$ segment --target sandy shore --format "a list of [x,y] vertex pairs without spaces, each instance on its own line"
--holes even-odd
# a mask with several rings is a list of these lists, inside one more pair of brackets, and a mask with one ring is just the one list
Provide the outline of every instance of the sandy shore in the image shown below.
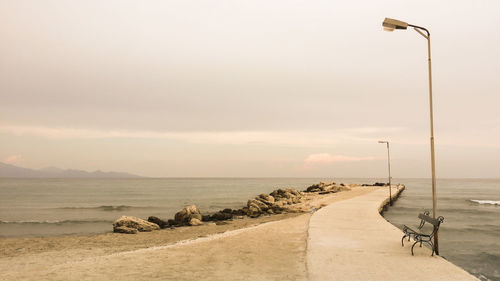
[[[306,260],[307,232],[311,213],[289,213],[285,214],[235,220],[223,224],[208,223],[201,226],[170,229],[132,235],[110,233],[90,236],[71,236],[36,238],[0,238],[0,280],[97,280],[110,279],[133,280],[149,279],[188,280],[198,279],[211,280],[284,280],[307,280]],[[316,196],[307,202],[307,208],[324,206],[334,202],[365,194],[378,188],[372,187],[354,187],[349,191]]]

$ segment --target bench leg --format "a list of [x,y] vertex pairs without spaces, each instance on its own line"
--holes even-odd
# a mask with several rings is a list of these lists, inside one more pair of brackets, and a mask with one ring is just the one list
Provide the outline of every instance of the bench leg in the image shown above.
[[402,237],[401,242],[403,248],[404,246],[404,240],[407,235],[406,234]]
[[414,253],[413,249],[416,244],[420,242],[418,241],[416,241],[412,246],[411,251],[412,257],[414,254]]
[[427,243],[431,246],[432,252],[431,256],[433,256],[435,252],[435,249],[433,244],[432,241],[430,241]]

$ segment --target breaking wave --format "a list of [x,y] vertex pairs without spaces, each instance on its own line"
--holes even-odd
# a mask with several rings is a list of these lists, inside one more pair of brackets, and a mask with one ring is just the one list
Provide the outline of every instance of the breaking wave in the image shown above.
[[121,211],[133,209],[137,209],[152,208],[150,207],[137,207],[125,205],[111,206],[113,205],[102,205],[104,206],[92,207],[62,207],[57,209],[72,210],[92,210],[111,211]]
[[500,205],[500,201],[488,200],[471,200],[473,199],[469,200],[471,202],[483,205]]

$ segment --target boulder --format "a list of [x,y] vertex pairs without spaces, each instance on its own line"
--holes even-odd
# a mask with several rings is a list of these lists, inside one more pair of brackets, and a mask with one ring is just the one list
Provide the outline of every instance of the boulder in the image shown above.
[[270,207],[264,203],[258,200],[254,199],[250,199],[249,201],[248,199],[246,210],[247,208],[247,214],[248,216],[253,218],[258,217],[263,213],[269,209]]
[[321,191],[321,190],[318,184],[315,184],[310,186],[304,191],[307,192],[316,192]]
[[150,216],[148,219],[149,222],[157,224],[161,229],[167,228],[169,225],[170,224],[166,221],[162,220],[157,217],[154,216]]
[[127,233],[131,233],[129,229],[127,228],[138,230],[136,231],[143,232],[147,232],[160,229],[160,228],[157,224],[146,221],[139,218],[128,216],[123,216],[117,220],[113,223],[113,226],[114,232]]
[[193,218],[197,219],[201,221],[202,220],[202,216],[200,212],[196,206],[194,205],[189,205],[184,208],[180,211],[175,214],[174,220],[176,225],[188,225],[190,222],[192,218]]
[[389,184],[377,182],[373,184],[363,184],[360,186],[385,186]]
[[261,201],[266,204],[271,205],[275,202],[275,198],[273,196],[265,194],[261,194],[257,197],[255,198],[260,201]]
[[274,206],[273,206],[272,210],[274,214],[280,214],[284,212],[284,208],[282,206],[278,206],[276,205]]
[[266,210],[269,209],[269,206],[261,201],[259,200],[253,199],[249,199],[247,203],[247,206],[249,209],[251,205],[257,206],[260,210],[264,211],[268,211]]
[[226,212],[222,211],[220,211],[210,216],[210,220],[228,220],[233,218],[233,214],[231,213]]
[[253,204],[249,206],[248,209],[247,215],[252,218],[255,218],[260,216],[262,212],[262,210],[257,206]]
[[285,189],[278,189],[272,192],[270,195],[275,198],[276,202],[277,201],[284,199],[289,199],[298,196],[303,196],[298,191],[292,188],[287,188]]
[[330,183],[327,183],[321,182],[318,184],[314,184],[308,187],[305,191],[306,192],[314,192],[327,191],[332,188],[335,184],[334,182]]
[[232,212],[233,216],[245,216],[247,213],[247,211],[242,208],[243,209],[233,210]]
[[135,234],[139,231],[137,229],[131,228],[124,226],[117,226],[119,227],[114,227],[114,229],[113,229],[115,233],[120,233],[131,234]]
[[201,225],[203,224],[201,220],[193,217],[194,218],[191,218],[188,224],[191,226],[196,226]]

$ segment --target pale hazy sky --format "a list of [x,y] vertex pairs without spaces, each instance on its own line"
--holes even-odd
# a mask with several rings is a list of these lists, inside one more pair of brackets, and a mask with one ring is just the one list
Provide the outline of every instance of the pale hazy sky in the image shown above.
[[391,141],[393,177],[430,177],[429,125],[426,40],[413,30],[382,32],[381,22],[387,16],[430,28],[432,37],[437,177],[500,177],[500,1],[240,1],[44,1],[0,0],[0,161],[30,168],[53,166],[90,170],[100,169],[131,172],[147,176],[279,176],[386,177],[386,148],[376,141],[382,139]]

